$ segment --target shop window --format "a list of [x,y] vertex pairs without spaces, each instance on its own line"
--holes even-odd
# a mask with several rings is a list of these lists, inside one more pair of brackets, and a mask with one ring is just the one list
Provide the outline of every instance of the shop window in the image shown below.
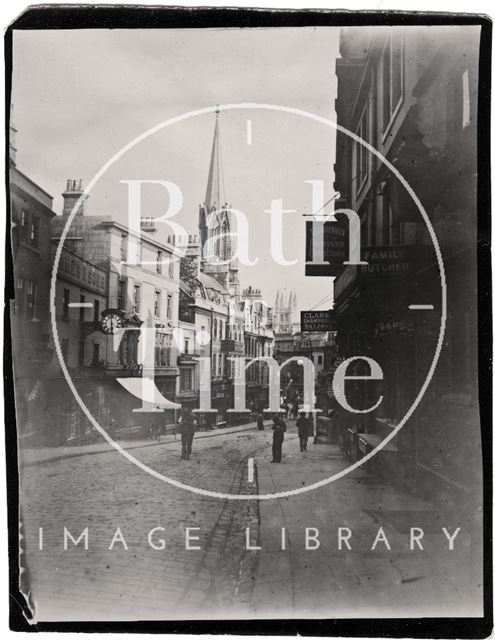
[[63,292],[63,309],[62,318],[66,320],[70,319],[69,318],[69,314],[70,294],[70,290],[68,289],[64,289]]
[[94,322],[98,322],[100,317],[100,302],[99,300],[95,300],[94,303],[94,319],[93,317]]

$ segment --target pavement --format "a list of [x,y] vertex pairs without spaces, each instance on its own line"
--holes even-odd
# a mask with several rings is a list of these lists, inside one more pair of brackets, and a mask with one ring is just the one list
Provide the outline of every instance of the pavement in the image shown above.
[[[470,616],[482,615],[481,549],[476,522],[461,519],[456,512],[443,512],[436,506],[399,491],[359,469],[325,486],[299,495],[259,502],[260,527],[257,543],[258,564],[252,601],[245,611],[247,617],[276,618],[395,617]],[[269,464],[270,454],[266,450],[256,458],[259,493],[271,493],[307,486],[321,477],[321,470],[329,477],[347,467],[336,445],[308,445],[308,451],[301,454],[297,437],[290,433],[284,443],[282,464]],[[425,536],[420,541],[423,551],[416,542],[414,550],[410,549],[410,527],[422,528]],[[319,549],[306,550],[305,530],[308,526],[312,535],[318,530]],[[338,527],[352,530],[349,550],[343,541],[338,549]],[[442,526],[451,534],[461,526],[451,551]],[[391,549],[381,540],[371,549],[381,526]],[[285,528],[286,550],[282,550],[281,527]],[[310,539],[309,546],[318,544]]]
[[[116,450],[107,440],[102,441],[88,444],[53,447],[19,448],[19,463],[26,467],[35,464],[52,462],[57,460],[102,453]],[[179,435],[169,433],[161,436],[159,441],[148,438],[123,440],[119,439],[115,441],[125,450],[130,450],[159,445],[169,445],[181,440]],[[246,424],[233,427],[226,427],[196,432],[194,440],[257,429],[257,422],[251,422]],[[269,429],[273,423],[266,421],[264,426]]]

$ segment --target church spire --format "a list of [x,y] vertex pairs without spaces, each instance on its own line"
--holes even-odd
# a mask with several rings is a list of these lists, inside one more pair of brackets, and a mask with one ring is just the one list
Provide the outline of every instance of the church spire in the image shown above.
[[219,117],[220,111],[217,107],[216,114],[216,118],[211,155],[205,201],[205,208],[209,214],[214,208],[218,211],[225,205],[225,199],[220,151],[219,128]]

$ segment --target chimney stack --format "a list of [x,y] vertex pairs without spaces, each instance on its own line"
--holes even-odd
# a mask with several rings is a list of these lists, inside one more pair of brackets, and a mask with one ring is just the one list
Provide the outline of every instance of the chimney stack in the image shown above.
[[[82,179],[74,180],[76,179],[68,179],[67,181],[66,190],[62,193],[63,201],[63,215],[66,216],[70,215],[74,207],[81,196],[84,192],[82,185]],[[84,215],[84,202],[87,198],[86,195],[83,201],[77,211],[77,215]]]

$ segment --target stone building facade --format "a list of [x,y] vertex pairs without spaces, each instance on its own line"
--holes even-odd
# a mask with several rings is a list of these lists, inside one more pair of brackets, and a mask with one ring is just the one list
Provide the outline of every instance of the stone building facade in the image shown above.
[[[477,269],[476,264],[476,152],[479,28],[464,27],[392,28],[366,29],[349,28],[341,30],[341,58],[337,60],[338,94],[336,109],[338,123],[368,142],[404,176],[426,210],[442,251],[447,285],[447,320],[445,342],[431,383],[418,408],[391,445],[377,455],[367,468],[427,497],[435,494],[448,502],[457,494],[476,496],[479,485],[480,439],[477,405],[476,316]],[[334,185],[341,198],[336,208],[349,208],[360,214],[362,255],[381,276],[376,279],[370,267],[344,267],[335,282],[335,306],[338,317],[339,356],[346,357],[364,353],[379,360],[384,372],[383,386],[369,388],[369,398],[381,390],[384,400],[373,415],[343,415],[343,430],[353,440],[354,457],[370,451],[395,427],[414,399],[432,361],[441,313],[439,269],[426,225],[410,196],[385,164],[357,141],[338,131]],[[410,302],[431,303],[431,310],[419,313],[409,310]]]

